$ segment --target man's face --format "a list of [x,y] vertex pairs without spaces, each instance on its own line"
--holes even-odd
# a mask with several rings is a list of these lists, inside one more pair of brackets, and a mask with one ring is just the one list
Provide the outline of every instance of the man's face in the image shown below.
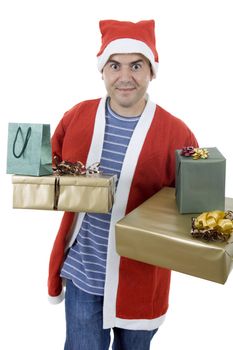
[[143,55],[134,53],[136,54],[116,54],[112,55],[104,67],[103,72],[103,78],[107,92],[111,99],[111,107],[117,112],[128,109],[131,110],[137,110],[137,107],[144,106],[145,104],[145,96],[149,83],[152,78],[151,68],[148,60]]

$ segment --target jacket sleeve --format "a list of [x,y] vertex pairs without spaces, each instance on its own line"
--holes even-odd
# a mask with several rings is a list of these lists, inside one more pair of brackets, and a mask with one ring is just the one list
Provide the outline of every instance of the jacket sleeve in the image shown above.
[[59,230],[54,243],[50,258],[49,266],[48,289],[48,293],[50,297],[58,297],[62,292],[62,280],[60,276],[60,272],[64,259],[64,254],[67,243],[68,237],[75,219],[75,213],[71,212],[65,212],[63,216]]
[[170,177],[169,183],[169,186],[174,187],[175,187],[175,170],[176,166],[175,151],[177,149],[181,149],[188,146],[199,147],[198,142],[196,138],[190,129],[183,123],[183,127],[180,127],[179,131],[178,142],[175,136],[173,138],[173,147],[171,147],[172,151],[172,152],[169,157],[169,174],[173,176]]
[[[48,293],[51,298],[48,299],[53,303],[56,303],[55,298],[62,294],[62,280],[60,276],[60,270],[64,260],[65,251],[67,243],[67,240],[73,224],[75,216],[75,213],[71,212],[65,212],[62,219],[52,250],[50,257],[49,267],[48,286]],[[63,117],[60,121],[56,128],[51,140],[52,150],[52,158],[54,164],[54,155],[58,156],[59,159],[62,160],[62,156],[63,144],[66,132],[68,126],[72,120],[74,115],[73,110],[69,110],[71,111],[66,112]],[[50,299],[54,298],[54,302]]]
[[53,166],[54,164],[54,157],[55,155],[59,158],[60,162],[62,160],[63,146],[64,140],[66,136],[66,132],[76,115],[76,114],[79,109],[81,105],[81,103],[79,103],[65,113],[60,121],[57,126],[51,139],[52,152]]
[[63,117],[58,124],[53,135],[51,139],[52,152],[52,156],[53,164],[54,166],[54,156],[56,155],[61,162],[62,158],[62,154],[63,144],[66,132],[66,130],[68,126],[72,120],[73,119],[73,115],[72,110],[67,112],[66,112]]
[[54,164],[54,156],[56,155],[61,161],[62,157],[62,148],[65,132],[63,124],[63,119],[61,119],[53,135],[51,140],[52,148],[52,154],[53,166]]

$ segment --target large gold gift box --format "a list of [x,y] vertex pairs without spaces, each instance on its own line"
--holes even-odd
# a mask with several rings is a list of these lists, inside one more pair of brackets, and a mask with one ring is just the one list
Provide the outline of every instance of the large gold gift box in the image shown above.
[[60,176],[45,176],[41,177],[25,176],[12,176],[13,190],[13,208],[31,209],[55,210],[77,212],[84,212],[107,213],[112,207],[114,200],[115,187],[116,179],[115,175],[91,174],[93,175],[84,175],[72,176],[68,175]]
[[[191,218],[199,215],[197,214],[179,214],[176,204],[175,197],[175,189],[166,187],[153,196],[127,215],[116,224],[116,248],[119,255],[143,262],[174,270],[180,272],[205,279],[224,284],[231,270],[233,263],[233,233],[228,241],[223,243],[211,242],[206,242],[193,238],[190,233],[191,229]],[[226,210],[233,210],[233,199],[228,198],[226,201]]]

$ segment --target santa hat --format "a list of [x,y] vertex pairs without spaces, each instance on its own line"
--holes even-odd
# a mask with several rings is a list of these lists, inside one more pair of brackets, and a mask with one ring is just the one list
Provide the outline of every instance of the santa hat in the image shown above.
[[111,20],[103,20],[99,22],[100,29],[102,36],[102,45],[100,50],[97,55],[98,63],[97,63],[99,71],[102,71],[110,56],[114,54],[129,53],[139,53],[143,55],[150,61],[152,69],[155,77],[158,69],[158,54],[156,50],[155,33],[155,29],[154,31],[155,24],[154,20],[146,20],[135,23],[131,22]]

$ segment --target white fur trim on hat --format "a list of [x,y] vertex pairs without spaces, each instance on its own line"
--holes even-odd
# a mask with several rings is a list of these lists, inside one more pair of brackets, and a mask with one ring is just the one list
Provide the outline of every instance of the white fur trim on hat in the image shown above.
[[143,55],[150,61],[154,75],[156,75],[156,74],[158,70],[158,62],[155,61],[154,55],[150,47],[143,42],[135,39],[125,38],[121,38],[123,39],[118,39],[114,40],[107,45],[104,50],[97,58],[98,60],[97,65],[100,72],[102,71],[110,56],[114,54],[133,53],[139,53]]

